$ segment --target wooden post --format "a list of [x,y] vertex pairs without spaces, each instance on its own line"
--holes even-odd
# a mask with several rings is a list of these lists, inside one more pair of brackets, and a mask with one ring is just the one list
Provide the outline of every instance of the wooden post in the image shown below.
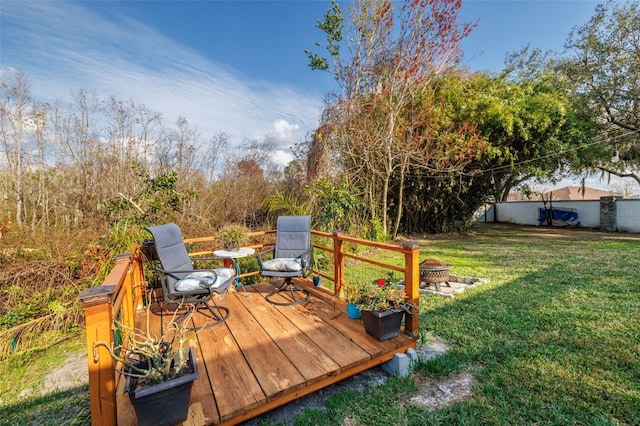
[[144,301],[143,299],[146,294],[146,287],[147,283],[145,279],[144,266],[144,260],[142,255],[140,251],[138,250],[132,260],[132,266],[135,272],[134,276],[133,289],[133,297],[134,311],[136,311],[142,306]]
[[334,260],[334,295],[341,296],[342,294],[344,282],[344,264],[343,245],[344,243],[341,237],[344,234],[340,231],[337,230],[333,232],[334,248],[334,254],[333,252]]
[[113,339],[112,326],[113,322],[112,311],[112,298],[116,285],[102,285],[85,290],[79,295],[85,314],[90,400],[90,405],[92,425],[114,426],[117,422],[116,413],[115,365],[113,360],[106,348],[93,346],[96,341],[104,341],[112,345]]
[[[116,263],[114,270],[117,270],[119,265],[126,263],[126,270],[124,274],[121,288],[116,290],[116,293],[122,291],[124,295],[120,311],[119,322],[130,328],[135,328],[135,318],[136,306],[134,306],[134,297],[135,299],[134,289],[136,285],[135,281],[137,277],[134,270],[135,265],[132,261],[132,255],[128,253],[115,256],[114,259]],[[112,276],[108,276],[104,283],[108,285],[117,285],[117,282],[112,282],[109,280]]]
[[113,348],[114,303],[119,291],[122,296],[121,314],[120,321],[130,327],[134,327],[135,313],[133,288],[140,277],[133,272],[134,265],[131,254],[121,254],[114,258],[116,265],[105,279],[102,285],[85,290],[79,295],[85,314],[85,319],[88,361],[90,404],[92,424],[97,425],[115,426],[117,422],[116,405],[116,389],[115,362],[105,347],[94,345],[99,341],[105,342]]
[[406,300],[416,308],[414,314],[406,316],[405,327],[405,331],[409,333],[414,337],[418,335],[419,331],[419,286],[420,282],[419,259],[419,243],[412,241],[405,241],[402,246],[405,250],[405,288]]

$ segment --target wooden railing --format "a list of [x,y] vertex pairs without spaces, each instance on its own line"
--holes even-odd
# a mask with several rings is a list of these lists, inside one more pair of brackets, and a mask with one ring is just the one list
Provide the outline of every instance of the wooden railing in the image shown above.
[[[415,337],[419,332],[419,243],[411,241],[406,241],[400,246],[392,244],[376,242],[350,237],[338,232],[332,234],[318,231],[312,231],[313,235],[333,240],[333,247],[314,245],[314,249],[329,253],[333,258],[333,277],[316,270],[317,274],[333,282],[335,296],[342,296],[345,279],[345,259],[351,259],[377,266],[384,269],[402,273],[404,277],[405,289],[405,300],[416,308],[412,313],[406,316],[405,331]],[[399,253],[404,256],[404,267],[381,262],[345,251],[345,243],[351,243],[357,246],[364,246]]]
[[[134,328],[135,312],[142,306],[142,298],[146,285],[144,276],[142,256],[139,251],[134,254],[124,254],[116,257],[116,265],[101,285],[84,291],[79,296],[85,312],[88,359],[90,402],[92,425],[116,425],[116,391],[120,377],[115,372],[117,366],[105,348],[95,345],[100,341],[114,343],[115,320],[126,326]],[[321,240],[329,241],[328,245],[314,244],[314,249],[330,255],[333,259],[333,274],[315,269],[314,273],[332,282],[335,296],[341,296],[345,280],[345,259],[351,259],[404,274],[405,292],[405,300],[419,309],[419,246],[417,242],[406,241],[401,246],[375,242],[349,237],[339,232],[327,233],[313,230],[311,234]],[[385,250],[402,254],[404,258],[404,267],[381,262],[345,251],[345,243]],[[273,245],[274,230],[249,233],[249,235],[260,242],[251,246],[259,252]],[[419,332],[419,317],[417,309],[406,316],[404,331],[415,337]],[[195,246],[202,244],[215,245],[216,237],[186,238],[185,243]],[[212,247],[203,248],[199,251],[193,249],[190,254],[194,256],[211,254]],[[242,277],[258,275],[259,271],[243,272]]]
[[96,342],[106,342],[113,347],[114,341],[115,321],[119,322],[124,326],[134,328],[136,310],[142,305],[142,294],[145,282],[143,274],[142,256],[138,252],[136,255],[126,254],[120,255],[115,258],[115,267],[100,286],[85,290],[79,295],[85,314],[86,337],[87,341],[89,383],[91,417],[93,425],[117,425],[116,408],[116,390],[121,376],[116,374],[116,364],[107,349],[96,344]]

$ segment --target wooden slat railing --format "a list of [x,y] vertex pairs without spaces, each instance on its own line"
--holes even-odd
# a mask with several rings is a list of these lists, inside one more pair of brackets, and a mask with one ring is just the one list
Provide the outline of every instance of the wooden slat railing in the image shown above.
[[[92,425],[117,425],[116,406],[116,391],[119,378],[115,373],[117,366],[105,348],[96,346],[95,342],[104,341],[113,345],[116,320],[128,327],[134,328],[135,312],[142,306],[145,283],[142,257],[138,250],[135,255],[125,254],[116,257],[116,265],[101,285],[82,292],[79,297],[85,312],[88,359],[90,401]],[[330,240],[329,246],[314,244],[315,249],[330,254],[333,258],[333,276],[314,269],[315,273],[334,283],[334,294],[341,297],[345,279],[345,259],[352,259],[403,273],[405,286],[405,300],[419,308],[419,245],[415,242],[407,241],[401,246],[364,240],[347,236],[339,232],[329,233],[312,230],[312,235]],[[400,253],[404,255],[404,268],[345,252],[344,248],[345,242]],[[273,245],[272,237],[276,230],[251,232],[249,235],[259,240],[267,240],[250,246],[259,252]],[[405,331],[414,337],[419,333],[419,316],[417,310],[406,316]],[[185,238],[185,243],[196,245],[203,243],[215,245],[216,237]],[[208,247],[205,251],[192,250],[190,254],[194,256],[211,255],[212,247]],[[260,271],[249,271],[240,276],[258,275]]]
[[[405,300],[417,308],[412,313],[406,316],[405,331],[415,337],[419,332],[419,243],[412,241],[405,241],[402,246],[392,244],[370,241],[347,236],[340,232],[329,233],[317,231],[312,231],[312,235],[333,240],[333,247],[314,245],[314,249],[332,253],[334,268],[334,277],[315,271],[320,275],[334,283],[334,294],[341,297],[345,279],[345,259],[349,258],[391,270],[404,273]],[[368,258],[345,252],[344,247],[345,243],[352,243],[356,245],[370,247],[404,254],[404,267],[400,267]]]

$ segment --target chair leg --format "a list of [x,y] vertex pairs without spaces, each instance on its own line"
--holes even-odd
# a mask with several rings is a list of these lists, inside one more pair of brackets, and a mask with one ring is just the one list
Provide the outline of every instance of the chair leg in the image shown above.
[[222,323],[228,318],[230,314],[229,309],[223,306],[213,305],[205,302],[201,305],[205,306],[200,306],[196,309],[199,312],[210,320],[213,320],[213,322],[201,327],[196,327],[192,329],[196,331],[207,329],[213,327]]
[[[266,296],[266,300],[275,305],[286,306],[306,303],[309,299],[311,294],[310,291],[299,286],[294,283],[291,278],[285,278],[284,282],[277,288],[272,291]],[[282,294],[287,301],[283,302],[271,300],[271,297],[277,294]],[[284,295],[288,293],[288,297]]]
[[[224,322],[229,317],[230,313],[228,308],[223,306],[211,305],[204,301],[191,306],[192,307],[175,319],[176,323],[179,324],[189,320],[193,315],[194,311],[201,314],[207,318],[207,322],[204,326],[194,327],[189,327],[188,330],[195,332],[211,328]],[[210,323],[209,321],[214,321]]]
[[238,287],[238,286],[242,287],[243,292],[245,297],[248,298],[250,297],[249,293],[248,293],[244,284],[238,282],[238,284],[236,286],[236,292]]

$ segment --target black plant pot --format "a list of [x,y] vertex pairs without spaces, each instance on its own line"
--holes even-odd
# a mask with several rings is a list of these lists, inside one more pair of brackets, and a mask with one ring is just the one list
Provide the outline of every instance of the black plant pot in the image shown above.
[[363,310],[361,312],[361,317],[366,333],[381,341],[384,341],[390,339],[399,335],[399,333],[405,311],[402,309],[390,309],[385,311]]
[[135,409],[137,419],[140,426],[171,426],[182,422],[187,419],[189,407],[191,388],[193,383],[198,377],[197,366],[192,348],[188,348],[188,361],[193,369],[192,373],[158,384],[136,390],[137,378],[127,377],[125,388]]

